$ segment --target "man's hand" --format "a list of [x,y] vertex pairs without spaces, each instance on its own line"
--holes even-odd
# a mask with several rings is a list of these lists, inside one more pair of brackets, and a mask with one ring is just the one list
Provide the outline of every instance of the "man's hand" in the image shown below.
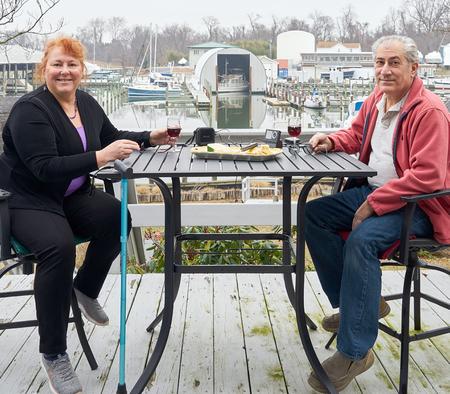
[[322,133],[316,133],[309,141],[311,148],[315,153],[332,151],[333,147],[334,147],[332,142],[328,136],[326,134]]
[[374,214],[374,210],[366,200],[358,209],[355,213],[352,223],[352,230],[353,230],[366,219]]
[[167,132],[167,129],[156,129],[151,131],[150,136],[150,144],[155,145],[163,145],[167,144],[174,145],[176,142],[177,138],[173,137],[170,137]]

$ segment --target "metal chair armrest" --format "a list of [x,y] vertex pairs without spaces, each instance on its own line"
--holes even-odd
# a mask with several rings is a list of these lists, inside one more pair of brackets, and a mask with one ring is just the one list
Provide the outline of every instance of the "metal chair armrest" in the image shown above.
[[444,189],[446,190],[442,190],[431,193],[414,195],[412,196],[402,196],[401,199],[406,202],[409,203],[414,203],[418,201],[423,200],[441,197],[445,196],[450,195],[450,189]]
[[11,194],[11,193],[3,189],[0,189],[0,201],[3,201],[8,199]]
[[10,195],[10,193],[0,188],[0,256],[2,261],[11,257],[10,231],[10,219],[8,203],[7,199]]

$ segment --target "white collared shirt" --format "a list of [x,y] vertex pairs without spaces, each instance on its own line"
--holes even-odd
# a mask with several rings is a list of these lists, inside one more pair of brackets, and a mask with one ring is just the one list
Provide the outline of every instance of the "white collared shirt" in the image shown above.
[[385,113],[385,107],[386,97],[383,93],[381,100],[377,103],[378,115],[374,131],[372,136],[371,143],[372,152],[371,152],[368,165],[377,171],[377,175],[368,179],[369,185],[376,187],[382,186],[390,180],[398,177],[394,166],[392,150],[393,148],[393,136],[403,104],[406,100],[408,92],[401,100],[391,107]]

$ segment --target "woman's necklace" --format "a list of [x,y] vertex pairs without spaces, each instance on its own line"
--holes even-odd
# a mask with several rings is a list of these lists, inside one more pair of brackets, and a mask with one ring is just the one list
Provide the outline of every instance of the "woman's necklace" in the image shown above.
[[77,100],[75,100],[74,105],[74,114],[71,116],[67,114],[68,118],[71,120],[75,119],[77,115],[78,111],[77,106]]

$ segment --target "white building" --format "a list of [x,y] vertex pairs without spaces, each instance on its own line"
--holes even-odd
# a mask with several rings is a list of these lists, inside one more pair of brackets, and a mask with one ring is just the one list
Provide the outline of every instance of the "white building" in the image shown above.
[[316,46],[314,35],[310,33],[301,31],[292,31],[283,33],[277,36],[277,59],[279,63],[278,75],[280,79],[290,77],[300,81],[327,79],[337,82],[342,82],[345,78],[364,79],[373,79],[373,58],[371,52],[362,52],[360,43],[342,43],[335,41],[319,41]]
[[439,51],[442,58],[442,62],[443,66],[448,67],[450,67],[450,43],[445,44],[447,45],[443,45],[441,46]]
[[212,49],[221,48],[233,48],[233,46],[227,44],[214,42],[208,42],[194,45],[188,47],[189,49],[189,65],[194,68],[195,68],[200,58],[207,52]]
[[315,39],[314,35],[308,32],[302,31],[289,31],[281,33],[277,36],[277,59],[288,59],[290,60],[299,61],[301,57],[300,54],[303,52],[311,52],[315,51]]
[[269,82],[270,81],[275,81],[278,77],[278,62],[275,60],[264,55],[258,57],[262,63],[264,67],[266,74],[266,78],[268,84]]
[[244,49],[234,47],[232,48],[220,48],[212,49],[205,53],[197,62],[193,84],[198,90],[205,90],[210,93],[250,92],[251,93],[264,93],[266,89],[266,71],[263,64],[260,59],[250,52]]
[[321,53],[339,53],[343,52],[344,53],[358,53],[362,52],[360,43],[342,43],[335,41],[318,41],[316,48],[316,52]]
[[28,49],[18,45],[3,45],[0,50],[0,84],[4,93],[13,93],[20,94],[31,91],[33,87],[34,72],[37,65],[41,60],[43,55],[43,51]]

